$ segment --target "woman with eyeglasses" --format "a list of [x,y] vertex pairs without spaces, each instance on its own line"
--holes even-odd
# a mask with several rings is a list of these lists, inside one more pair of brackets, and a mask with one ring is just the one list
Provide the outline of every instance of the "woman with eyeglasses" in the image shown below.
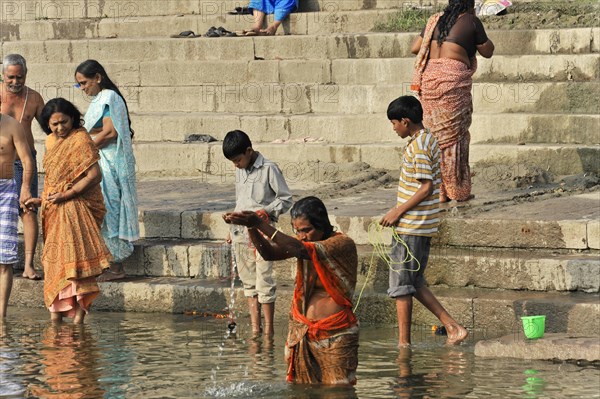
[[356,245],[350,237],[335,231],[329,220],[326,208],[322,201],[315,197],[306,197],[295,203],[290,212],[296,237],[286,235],[263,220],[255,212],[240,212],[224,214],[223,218],[228,223],[246,226],[253,244],[265,260],[297,259],[296,279],[285,352],[288,365],[287,381],[304,384],[311,383],[334,384],[355,384],[358,353],[359,323],[352,310],[352,297],[356,286],[358,262]]

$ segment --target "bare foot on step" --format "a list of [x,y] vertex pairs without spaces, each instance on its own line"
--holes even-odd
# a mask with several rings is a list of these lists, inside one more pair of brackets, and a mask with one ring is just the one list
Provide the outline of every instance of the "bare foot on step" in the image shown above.
[[118,280],[123,279],[126,277],[125,273],[122,271],[118,272],[110,270],[111,269],[106,269],[103,273],[102,275],[98,276],[97,281],[100,282],[106,282]]

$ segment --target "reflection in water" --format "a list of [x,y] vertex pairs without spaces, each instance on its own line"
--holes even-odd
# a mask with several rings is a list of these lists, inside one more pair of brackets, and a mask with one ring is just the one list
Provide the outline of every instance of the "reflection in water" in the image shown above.
[[9,313],[10,321],[0,331],[0,399],[26,397],[53,398],[236,398],[301,399],[394,398],[517,398],[522,399],[598,397],[600,386],[600,371],[594,367],[584,368],[569,364],[511,359],[489,359],[474,357],[472,345],[449,349],[433,336],[425,334],[408,350],[397,350],[396,328],[362,326],[359,353],[358,382],[355,387],[303,386],[286,384],[286,365],[283,359],[283,346],[286,330],[280,328],[272,340],[261,337],[253,341],[248,320],[238,318],[237,334],[227,336],[227,321],[175,315],[92,313],[83,328],[70,325],[51,326],[47,323],[45,310],[28,309],[25,313],[13,308]]
[[14,340],[11,330],[12,325],[6,322],[0,321],[0,397],[7,398],[22,398],[26,390],[26,385],[20,375],[18,375],[18,370],[22,365],[21,357],[19,352],[18,345]]
[[524,370],[525,379],[525,383],[522,387],[524,393],[523,398],[532,399],[536,399],[544,396],[544,391],[545,383],[544,379],[539,376],[537,370],[532,369]]
[[41,342],[43,346],[39,350],[43,376],[29,384],[28,393],[37,397],[66,399],[85,398],[98,398],[103,397],[104,393],[99,384],[99,374],[97,366],[98,349],[92,334],[85,325],[61,324],[51,324],[44,330]]
[[392,388],[397,397],[402,399],[417,398],[463,398],[471,391],[470,384],[466,383],[468,378],[468,362],[465,352],[454,348],[442,348],[438,353],[439,357],[433,368],[431,364],[424,363],[420,365],[418,360],[412,359],[423,355],[421,349],[407,348],[399,348],[396,362],[399,370],[398,377]]
[[280,363],[275,361],[274,347],[275,341],[274,337],[263,335],[249,340],[248,347],[249,358],[253,361],[247,376],[255,380],[269,380],[276,372],[276,367],[281,367]]

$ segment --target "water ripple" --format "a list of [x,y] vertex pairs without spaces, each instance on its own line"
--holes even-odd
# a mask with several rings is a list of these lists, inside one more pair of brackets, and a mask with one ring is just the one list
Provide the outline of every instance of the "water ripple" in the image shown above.
[[397,338],[394,327],[362,327],[359,352],[358,385],[354,387],[297,386],[285,383],[286,366],[283,360],[283,346],[285,331],[279,331],[274,340],[250,338],[246,319],[238,320],[238,334],[226,336],[226,323],[221,320],[165,315],[93,313],[84,327],[68,325],[54,326],[47,322],[47,312],[28,310],[0,333],[0,398],[38,397],[43,398],[256,398],[290,399],[413,398],[598,398],[600,390],[600,371],[595,368],[548,362],[507,359],[486,359],[474,357],[472,346],[453,348],[443,347],[443,339],[422,333],[411,350],[396,349]]

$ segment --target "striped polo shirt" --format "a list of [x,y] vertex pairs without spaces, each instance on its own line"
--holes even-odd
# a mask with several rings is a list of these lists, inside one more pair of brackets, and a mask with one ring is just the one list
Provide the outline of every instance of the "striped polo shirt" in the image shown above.
[[423,129],[416,133],[410,140],[404,150],[399,182],[397,201],[398,207],[408,201],[417,191],[421,184],[419,180],[433,180],[433,191],[430,196],[407,212],[403,214],[396,228],[400,234],[427,236],[431,237],[437,232],[439,223],[439,197],[441,181],[440,162],[440,151],[437,140],[429,130]]

